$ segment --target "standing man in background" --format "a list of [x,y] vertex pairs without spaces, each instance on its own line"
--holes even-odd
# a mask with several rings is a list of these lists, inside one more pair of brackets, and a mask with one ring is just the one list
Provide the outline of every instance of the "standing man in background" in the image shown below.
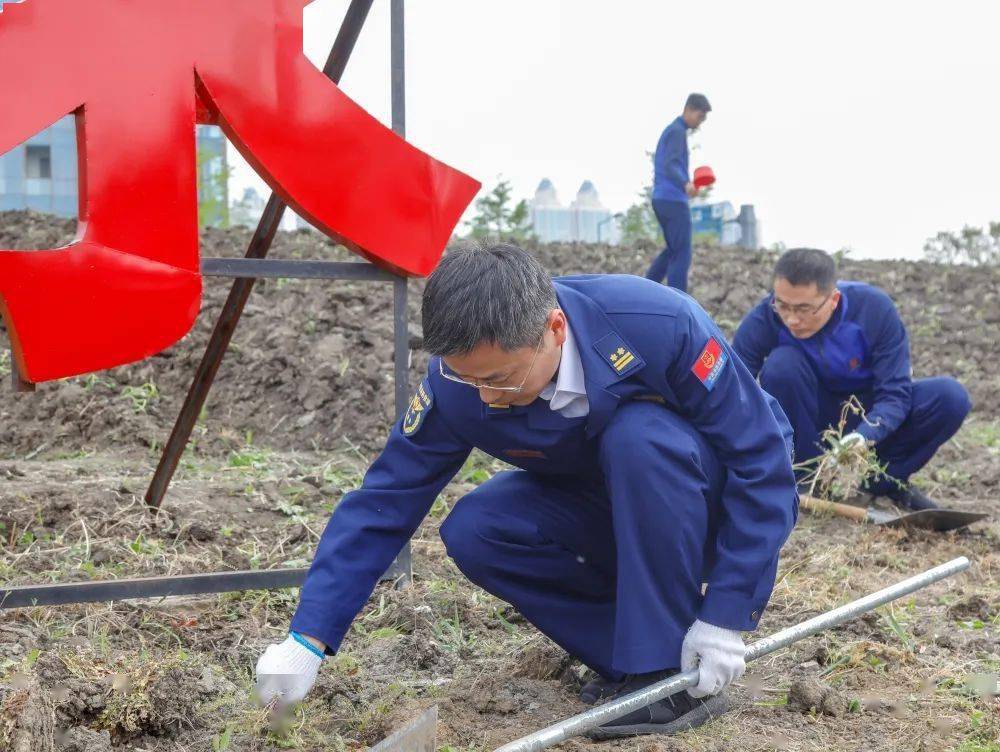
[[688,96],[682,115],[676,118],[663,132],[658,142],[654,158],[654,178],[652,196],[652,206],[665,238],[666,246],[651,264],[646,277],[660,283],[666,275],[668,286],[687,292],[687,278],[692,256],[692,238],[689,199],[697,195],[697,189],[689,179],[687,134],[688,130],[697,129],[706,119],[712,108],[703,94],[693,93]]

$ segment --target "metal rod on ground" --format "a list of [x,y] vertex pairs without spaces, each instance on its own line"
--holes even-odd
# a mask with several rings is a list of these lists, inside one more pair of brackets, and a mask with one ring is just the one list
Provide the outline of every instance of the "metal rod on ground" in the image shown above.
[[[148,507],[158,510],[205,402],[220,365],[254,284],[255,279],[239,279],[234,282],[162,455],[145,497]],[[323,72],[334,82],[339,82],[374,0],[352,0],[339,31]],[[244,257],[257,259],[266,257],[287,205],[272,192]]]
[[[748,662],[781,649],[804,638],[845,622],[857,616],[968,568],[971,562],[965,557],[960,557],[915,576],[790,627],[757,641],[748,647],[745,655]],[[698,670],[679,674],[624,697],[568,719],[498,748],[495,752],[532,752],[546,748],[599,726],[666,697],[695,686],[698,682]]]

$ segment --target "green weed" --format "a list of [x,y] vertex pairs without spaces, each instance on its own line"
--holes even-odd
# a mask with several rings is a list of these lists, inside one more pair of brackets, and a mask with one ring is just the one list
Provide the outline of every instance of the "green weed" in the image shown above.
[[150,404],[160,396],[156,384],[150,381],[138,386],[128,385],[123,388],[122,392],[122,396],[131,401],[131,407],[136,414],[145,413]]

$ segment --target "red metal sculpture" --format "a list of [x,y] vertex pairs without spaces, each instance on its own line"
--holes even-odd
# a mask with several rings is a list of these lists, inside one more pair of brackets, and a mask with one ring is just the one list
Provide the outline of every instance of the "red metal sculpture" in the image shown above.
[[[436,264],[457,221],[480,184],[416,149],[375,120],[318,71],[302,53],[302,9],[310,0],[29,0],[5,6],[0,17],[0,69],[6,72],[0,94],[0,154],[71,111],[76,113],[80,171],[80,219],[77,240],[62,249],[0,252],[0,309],[8,326],[17,365],[24,379],[39,382],[117,366],[152,355],[184,337],[198,313],[200,297],[194,126],[197,114],[216,123],[264,179],[298,214],[374,262],[406,275],[426,275]],[[25,55],[30,50],[44,51],[25,66]]]

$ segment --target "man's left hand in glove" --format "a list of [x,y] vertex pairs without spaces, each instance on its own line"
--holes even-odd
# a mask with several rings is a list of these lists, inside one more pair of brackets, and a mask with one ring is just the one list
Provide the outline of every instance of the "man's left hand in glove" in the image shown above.
[[745,648],[740,632],[720,627],[696,620],[686,633],[681,650],[681,669],[685,672],[699,668],[699,684],[687,690],[692,697],[701,697],[717,694],[743,674],[745,670]]

